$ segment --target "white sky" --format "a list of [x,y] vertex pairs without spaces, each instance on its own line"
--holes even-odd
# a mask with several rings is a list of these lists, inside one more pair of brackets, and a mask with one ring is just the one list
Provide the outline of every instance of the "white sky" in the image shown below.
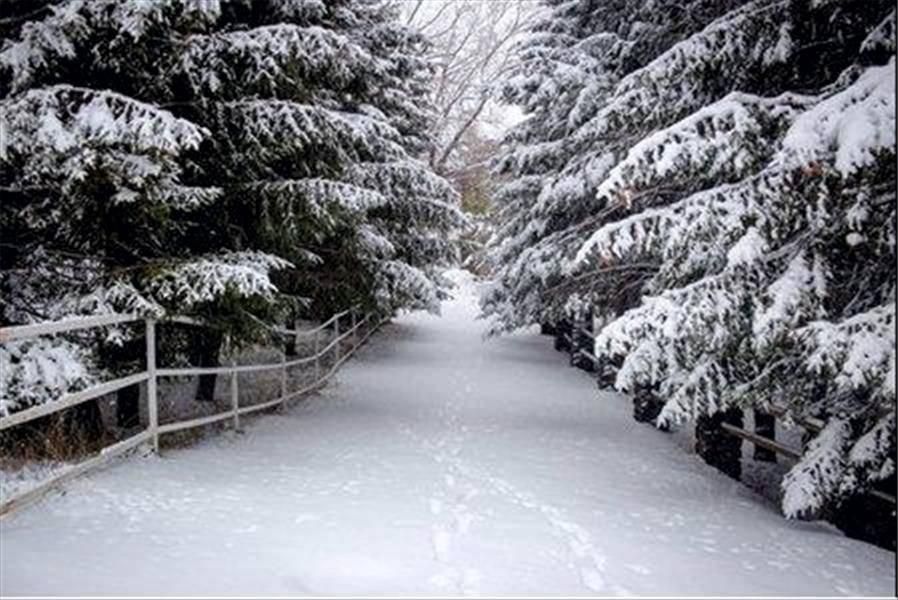
[[493,114],[499,118],[489,121],[482,121],[480,124],[480,130],[483,135],[491,139],[499,139],[512,127],[524,120],[526,116],[520,108],[516,105],[498,105],[493,110]]

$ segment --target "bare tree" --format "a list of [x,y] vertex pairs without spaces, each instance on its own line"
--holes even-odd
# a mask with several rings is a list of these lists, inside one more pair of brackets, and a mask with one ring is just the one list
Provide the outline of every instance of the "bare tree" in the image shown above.
[[460,150],[473,127],[503,120],[503,112],[494,99],[495,84],[503,78],[513,59],[510,49],[516,38],[522,34],[537,12],[537,2],[516,0],[414,0],[399,3],[407,24],[422,31],[432,43],[432,53],[437,69],[432,98],[438,112],[433,134],[437,144],[429,158],[431,166],[437,172],[450,176],[465,165]]

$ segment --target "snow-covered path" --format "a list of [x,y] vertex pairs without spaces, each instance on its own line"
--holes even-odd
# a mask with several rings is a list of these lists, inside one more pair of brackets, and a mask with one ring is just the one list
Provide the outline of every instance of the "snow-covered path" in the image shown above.
[[0,590],[2,594],[136,595],[525,594],[563,595],[659,594],[892,595],[895,589],[894,554],[844,537],[825,525],[788,522],[746,488],[725,478],[676,446],[670,437],[631,421],[628,402],[613,394],[597,395],[593,381],[583,373],[562,366],[548,339],[530,334],[483,342],[472,285],[466,284],[439,318],[415,313],[397,320],[348,363],[327,391],[284,415],[263,417],[238,437],[224,436],[156,458],[136,458],[69,484],[67,491],[0,522]]

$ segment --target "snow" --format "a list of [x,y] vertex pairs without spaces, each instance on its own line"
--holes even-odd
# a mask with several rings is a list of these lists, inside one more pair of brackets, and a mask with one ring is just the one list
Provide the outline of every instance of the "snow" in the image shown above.
[[[882,418],[876,426],[862,436],[849,453],[850,462],[854,464],[866,464],[875,461],[889,446],[889,431],[894,429],[895,413],[892,412]],[[885,456],[883,462],[888,462],[890,471],[894,473],[894,461],[893,457]]]
[[872,30],[862,43],[860,48],[861,52],[868,52],[880,50],[895,52],[896,46],[896,9],[893,9],[881,22],[877,27]]
[[240,252],[226,252],[207,258],[200,258],[175,266],[172,270],[161,274],[149,283],[150,288],[156,296],[164,300],[179,301],[182,307],[191,307],[212,301],[229,291],[243,298],[255,296],[270,298],[277,294],[277,289],[271,281],[269,275],[271,271],[293,267],[291,263],[274,255],[251,251]]
[[[744,77],[745,71],[755,69],[758,65],[786,59],[791,46],[784,37],[780,26],[785,19],[788,4],[778,0],[754,0],[728,12],[702,30],[676,43],[643,67],[629,73],[620,81],[608,102],[578,134],[597,139],[607,136],[624,115],[630,115],[636,122],[651,123],[663,122],[668,117],[687,114],[717,99],[708,84],[724,73],[729,81],[738,81]],[[776,51],[770,53],[770,47],[777,47]]]
[[[169,112],[111,91],[100,91],[64,84],[31,90],[26,93],[0,102],[4,112],[15,117],[9,127],[13,134],[7,142],[16,151],[37,153],[35,147],[46,146],[45,150],[51,154],[69,152],[81,145],[130,145],[136,152],[152,152],[175,153],[185,149],[196,149],[208,132],[186,120],[174,117]],[[65,125],[61,118],[70,114]]]
[[807,347],[807,364],[810,369],[821,374],[830,373],[834,375],[833,382],[839,389],[849,390],[876,382],[880,384],[879,392],[885,399],[894,393],[894,369],[896,346],[895,314],[897,309],[892,302],[876,307],[838,322],[822,320],[810,322],[800,333],[804,336]]
[[386,198],[379,192],[345,183],[319,178],[302,179],[267,182],[256,186],[264,186],[273,191],[284,196],[292,198],[298,196],[303,199],[305,208],[313,213],[316,217],[325,218],[328,205],[335,204],[348,211],[355,213],[361,213],[374,208],[384,206],[387,202]]
[[755,311],[752,327],[754,346],[760,350],[766,349],[788,331],[807,311],[801,309],[814,295],[814,275],[803,254],[799,254],[792,259],[782,275],[769,286],[765,295],[769,304]]
[[483,342],[484,323],[476,320],[476,289],[469,277],[456,272],[456,298],[443,306],[442,317],[412,312],[387,326],[339,372],[336,380],[320,395],[284,413],[249,422],[245,434],[213,438],[191,448],[166,451],[162,457],[133,458],[70,483],[65,491],[1,521],[0,590],[3,594],[175,595],[480,594],[610,595],[614,594],[889,595],[895,588],[894,554],[847,538],[824,524],[786,521],[767,501],[682,451],[673,437],[631,420],[629,401],[617,394],[598,392],[590,376],[565,367],[566,358],[553,352],[549,340],[528,331]]
[[56,400],[65,393],[86,387],[95,382],[95,374],[91,369],[90,358],[81,347],[65,340],[38,338],[7,343],[0,347],[0,417],[49,401]]
[[738,265],[747,265],[756,261],[760,258],[768,251],[769,247],[767,242],[756,227],[749,227],[744,234],[729,250],[727,254],[727,260],[728,266],[732,267]]
[[232,89],[236,85],[252,90],[269,90],[275,87],[285,63],[303,64],[299,77],[292,85],[301,84],[316,77],[327,76],[333,87],[339,89],[349,85],[357,72],[370,72],[386,68],[345,36],[321,27],[302,27],[289,23],[280,23],[251,29],[190,35],[186,42],[186,51],[182,54],[177,68],[189,83],[194,92],[218,94]]
[[68,468],[70,468],[71,464],[55,460],[45,460],[19,464],[14,463],[4,464],[0,471],[0,497],[5,499],[17,495],[23,494],[39,485],[44,481],[59,475]]
[[838,487],[845,468],[842,456],[850,434],[850,424],[842,419],[835,418],[830,421],[819,435],[811,441],[799,467],[786,474],[783,484],[784,493],[783,505],[784,513],[793,517],[808,511],[819,510]]
[[764,129],[770,129],[774,114],[780,119],[789,120],[796,111],[792,106],[805,104],[800,97],[790,94],[771,99],[733,91],[722,99],[702,108],[670,126],[648,135],[629,149],[625,158],[611,168],[600,182],[595,193],[599,197],[615,198],[627,191],[639,191],[656,186],[673,186],[671,182],[699,178],[703,180],[731,180],[736,176],[744,176],[757,166],[755,156],[769,152],[763,148],[770,143]]
[[783,141],[784,150],[781,159],[786,165],[790,159],[802,164],[807,164],[825,157],[830,153],[834,154],[834,167],[841,176],[848,177],[872,163],[880,153],[894,147],[896,142],[895,73],[895,61],[894,56],[886,65],[869,68],[848,88],[824,100],[796,120]]

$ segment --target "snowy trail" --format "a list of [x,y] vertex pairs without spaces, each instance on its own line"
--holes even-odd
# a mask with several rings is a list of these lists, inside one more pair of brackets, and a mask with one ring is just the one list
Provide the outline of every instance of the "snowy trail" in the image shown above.
[[224,436],[156,458],[136,458],[69,484],[65,492],[0,522],[0,594],[121,595],[161,594],[248,595],[412,594],[443,595],[615,595],[619,594],[892,595],[895,589],[894,554],[847,538],[826,525],[788,522],[746,488],[725,478],[676,446],[671,438],[631,421],[627,400],[611,394],[597,395],[591,378],[566,367],[547,339],[529,333],[483,342],[473,286],[466,280],[440,317],[415,314],[399,318],[346,365],[328,391],[286,414],[261,418],[239,436]]

